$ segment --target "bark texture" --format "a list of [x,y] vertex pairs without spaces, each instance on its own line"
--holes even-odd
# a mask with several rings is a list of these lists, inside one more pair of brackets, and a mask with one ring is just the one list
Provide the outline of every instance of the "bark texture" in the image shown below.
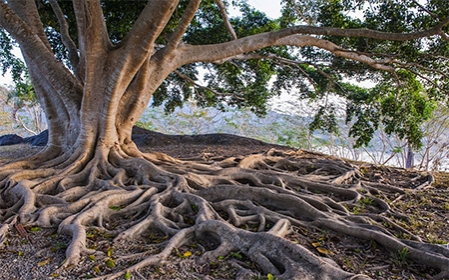
[[[407,186],[408,182],[400,182],[405,188],[384,184],[373,184],[365,181],[359,167],[340,160],[321,158],[311,158],[301,152],[287,152],[272,150],[266,154],[260,154],[216,160],[178,160],[162,154],[142,154],[138,157],[125,157],[112,148],[106,160],[95,160],[77,172],[60,177],[54,167],[40,168],[33,171],[15,171],[13,163],[2,169],[2,188],[1,205],[5,205],[0,212],[3,220],[2,238],[6,237],[8,227],[17,223],[42,227],[59,226],[59,232],[72,236],[66,252],[67,258],[62,267],[68,267],[97,252],[86,245],[86,232],[94,230],[113,237],[115,243],[132,242],[150,234],[163,237],[164,241],[161,252],[149,256],[144,250],[119,257],[124,260],[134,259],[134,265],[114,274],[99,277],[106,279],[120,277],[128,271],[138,271],[146,266],[161,264],[178,249],[189,244],[198,244],[200,253],[196,261],[207,263],[237,251],[257,264],[263,274],[271,273],[280,279],[363,279],[368,277],[345,272],[325,254],[321,255],[300,242],[296,244],[285,238],[293,232],[306,232],[310,230],[327,231],[374,241],[392,252],[407,250],[407,259],[438,269],[440,273],[437,278],[448,277],[449,252],[441,246],[423,243],[419,237],[400,226],[394,219],[407,221],[407,217],[396,212],[382,198],[415,191],[430,184],[431,177],[414,178],[418,185]],[[354,211],[359,206],[367,207],[365,211]]]
[[[54,57],[42,27],[34,0],[11,0],[6,3],[0,0],[0,23],[19,43],[40,101],[48,118],[50,141],[43,151],[32,157],[3,165],[0,171],[0,240],[5,241],[9,227],[19,223],[44,227],[59,227],[59,232],[72,236],[63,267],[78,264],[81,257],[96,252],[86,246],[86,228],[93,228],[115,236],[115,242],[134,239],[151,231],[166,237],[163,250],[149,257],[144,253],[128,256],[136,259],[135,264],[116,274],[99,278],[119,277],[127,270],[136,271],[146,266],[160,264],[177,248],[195,241],[202,246],[199,262],[206,262],[238,250],[256,264],[262,272],[272,274],[281,279],[362,279],[367,277],[345,272],[333,262],[301,245],[287,241],[284,237],[294,229],[310,229],[331,230],[347,235],[373,240],[391,250],[400,251],[407,247],[408,258],[439,269],[438,278],[448,277],[449,252],[436,245],[422,243],[419,238],[390,220],[390,216],[406,220],[381,199],[383,193],[402,193],[406,190],[394,186],[365,184],[358,168],[344,161],[335,162],[303,160],[300,153],[272,152],[268,154],[211,161],[184,161],[161,154],[140,152],[131,139],[131,129],[145,109],[153,93],[169,75],[181,66],[196,62],[220,63],[265,47],[282,45],[319,47],[336,55],[364,63],[381,70],[392,70],[391,61],[383,61],[339,47],[318,36],[327,35],[396,40],[406,40],[440,34],[449,20],[443,20],[432,29],[410,34],[391,34],[378,31],[301,26],[239,38],[224,43],[199,46],[183,44],[182,38],[201,1],[191,0],[165,46],[159,46],[156,42],[179,4],[176,0],[150,0],[129,33],[118,45],[113,45],[108,36],[100,1],[73,0],[78,33],[77,54],[70,38],[65,33],[63,42],[71,53],[73,73]],[[349,210],[365,199],[372,202],[375,214],[354,213]],[[64,33],[66,23],[55,1],[51,1]],[[399,232],[408,235],[410,240],[403,240],[394,235]],[[392,224],[393,230],[380,226],[385,220]]]

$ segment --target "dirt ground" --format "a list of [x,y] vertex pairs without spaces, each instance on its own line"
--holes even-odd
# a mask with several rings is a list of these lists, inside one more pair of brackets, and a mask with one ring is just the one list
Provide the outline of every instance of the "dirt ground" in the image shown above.
[[[134,261],[131,259],[119,259],[123,252],[130,252],[145,245],[148,254],[158,252],[165,237],[150,233],[146,238],[153,240],[151,246],[146,240],[133,240],[112,248],[111,242],[112,237],[93,231],[88,233],[88,241],[90,246],[98,251],[100,255],[86,255],[80,266],[57,270],[63,261],[69,238],[58,234],[56,229],[46,229],[25,227],[26,236],[21,235],[16,228],[12,229],[6,245],[0,251],[0,279],[89,279],[124,267]],[[386,194],[382,197],[394,210],[409,217],[408,222],[394,220],[401,226],[427,242],[440,244],[445,247],[449,241],[449,173],[433,173],[434,183],[417,191],[406,191],[422,185],[416,180],[418,171],[384,167],[363,163],[356,163],[359,167],[362,174],[372,182],[390,184],[405,190],[403,194]],[[328,231],[308,230],[293,227],[288,239],[331,259],[344,269],[351,272],[365,274],[374,279],[430,279],[439,272],[407,260],[407,252],[390,252],[371,241],[352,238]],[[287,150],[291,148],[268,144],[256,140],[224,134],[217,134],[193,136],[169,136],[143,130],[135,129],[133,138],[143,151],[165,153],[173,157],[184,159],[218,160],[258,153],[267,153],[270,149]],[[244,267],[257,272],[257,268],[243,256],[237,252],[205,265],[196,265],[195,256],[200,253],[195,243],[174,251],[169,262],[157,267],[148,268],[128,276],[132,279],[250,279],[239,273],[237,267]],[[26,145],[0,147],[0,163],[36,152],[40,149]],[[322,154],[303,151],[305,158],[333,158]],[[362,213],[371,209],[360,204],[360,209],[351,209]],[[274,279],[260,273],[256,279]],[[106,260],[115,260],[112,264]]]

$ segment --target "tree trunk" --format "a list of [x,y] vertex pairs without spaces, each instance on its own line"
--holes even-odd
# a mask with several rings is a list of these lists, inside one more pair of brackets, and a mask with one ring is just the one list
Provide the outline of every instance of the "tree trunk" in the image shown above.
[[413,150],[410,145],[407,145],[406,161],[406,165],[405,167],[406,169],[413,168],[414,166],[414,154]]
[[[45,149],[35,156],[4,165],[0,171],[0,241],[2,245],[10,226],[18,223],[43,227],[59,227],[59,231],[72,237],[67,249],[65,267],[79,263],[81,257],[94,252],[86,247],[86,228],[91,227],[114,236],[114,245],[143,236],[149,232],[158,232],[168,239],[159,253],[149,256],[145,252],[138,254],[136,263],[111,276],[118,277],[128,270],[137,270],[148,265],[157,265],[168,258],[173,251],[192,242],[203,248],[197,260],[203,264],[233,252],[241,252],[264,274],[272,273],[279,279],[359,279],[367,277],[345,271],[327,256],[322,256],[309,247],[313,236],[304,237],[301,232],[326,231],[372,240],[394,252],[408,249],[408,258],[440,270],[440,278],[449,274],[449,254],[436,245],[423,246],[419,237],[409,232],[389,217],[408,220],[378,197],[381,191],[390,197],[405,193],[404,188],[382,184],[369,184],[357,166],[343,161],[331,161],[325,157],[318,160],[303,157],[301,151],[287,153],[272,151],[266,154],[212,161],[184,161],[164,155],[141,153],[131,139],[132,128],[146,107],[152,95],[168,75],[183,65],[200,61],[218,62],[265,47],[283,45],[320,47],[343,57],[360,61],[378,69],[391,70],[391,66],[357,53],[345,50],[323,39],[299,34],[362,36],[384,39],[385,33],[362,30],[319,29],[301,26],[246,37],[215,45],[197,46],[182,44],[181,40],[201,1],[190,1],[185,13],[165,46],[156,48],[155,43],[179,2],[174,0],[150,0],[133,28],[119,45],[113,46],[108,37],[100,1],[73,1],[78,31],[79,59],[73,73],[53,56],[38,16],[34,0],[11,0],[7,3],[0,1],[0,22],[19,42],[37,95],[48,119],[49,141]],[[354,213],[349,210],[360,206],[361,201],[373,201],[372,213]],[[287,241],[286,236],[294,230],[298,237],[309,238],[302,245]],[[424,31],[413,34],[401,34],[397,36],[400,40],[419,38]],[[395,238],[406,234],[418,242]],[[441,27],[430,30],[436,35]],[[380,224],[390,224],[391,228],[383,228]]]

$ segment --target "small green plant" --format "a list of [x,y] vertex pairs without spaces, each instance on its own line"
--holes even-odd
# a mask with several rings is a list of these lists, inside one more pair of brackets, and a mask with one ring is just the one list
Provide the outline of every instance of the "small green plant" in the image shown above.
[[359,202],[366,205],[372,205],[374,203],[374,199],[369,197],[365,197],[361,199],[360,200]]
[[108,257],[112,257],[113,249],[114,248],[109,247],[106,252],[106,253]]
[[399,267],[403,267],[406,265],[407,261],[407,257],[409,253],[408,249],[407,247],[403,247],[402,249],[397,251],[394,255],[392,260],[395,265]]
[[365,268],[368,263],[368,259],[365,258],[361,265],[360,266],[361,269]]
[[105,265],[109,268],[114,268],[116,265],[114,260],[110,258],[107,258],[105,261]]
[[51,249],[54,251],[66,249],[68,247],[67,244],[66,244],[62,242],[56,242],[52,247]]
[[357,205],[352,208],[352,212],[355,214],[361,214],[363,210],[363,206],[359,205]]
[[231,256],[237,259],[243,259],[243,255],[238,252],[231,252],[230,255]]
[[345,257],[343,259],[345,265],[348,269],[352,269],[353,267],[352,263],[350,259],[351,258]]
[[121,206],[115,205],[111,205],[113,206],[109,206],[109,209],[117,211],[119,211],[123,208]]
[[100,267],[98,266],[96,266],[92,268],[92,270],[94,274],[98,274],[100,271]]
[[440,239],[437,237],[436,237],[432,234],[427,234],[426,236],[428,239],[429,243],[436,244],[447,244],[447,241],[445,240]]
[[424,196],[421,196],[420,198],[420,202],[419,204],[420,206],[427,205],[432,205],[432,201],[428,198]]
[[41,228],[36,226],[37,227],[34,227],[30,228],[31,233],[32,232],[36,232],[40,230],[41,230]]
[[199,206],[196,204],[191,204],[191,207],[194,212],[197,213],[199,209]]
[[90,227],[86,232],[86,238],[93,240],[94,240],[100,235],[100,231],[98,229]]
[[410,226],[414,229],[421,227],[425,226],[423,221],[418,219],[418,218],[414,216],[410,216],[409,219]]

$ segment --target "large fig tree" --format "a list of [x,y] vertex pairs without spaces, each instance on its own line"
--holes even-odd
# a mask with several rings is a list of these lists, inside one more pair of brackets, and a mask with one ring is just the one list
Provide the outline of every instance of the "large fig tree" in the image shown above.
[[[118,1],[82,0],[65,1],[1,0],[0,6],[3,52],[9,54],[6,42],[13,39],[21,50],[38,99],[46,114],[49,133],[48,143],[42,151],[28,158],[6,164],[0,168],[0,238],[4,240],[10,227],[17,223],[45,227],[59,227],[60,232],[71,236],[64,266],[75,264],[91,250],[86,247],[86,226],[113,234],[115,242],[134,239],[151,231],[168,237],[157,255],[140,254],[140,259],[127,269],[131,271],[162,262],[177,248],[193,242],[201,242],[203,250],[197,261],[207,262],[236,250],[257,264],[262,271],[284,279],[361,279],[367,277],[346,272],[334,262],[315,253],[301,242],[291,242],[284,238],[290,232],[300,233],[319,229],[375,241],[391,251],[406,250],[409,258],[439,271],[438,277],[449,277],[449,252],[440,246],[423,243],[419,237],[399,226],[390,217],[407,220],[381,200],[379,193],[393,194],[405,192],[401,187],[366,183],[357,167],[348,163],[323,160],[302,159],[300,154],[273,153],[219,161],[182,161],[162,154],[141,152],[131,139],[133,127],[152,99],[156,105],[164,104],[169,111],[191,97],[204,106],[229,104],[246,107],[263,114],[267,100],[283,90],[300,89],[301,97],[322,100],[312,126],[332,129],[336,111],[332,103],[336,96],[347,100],[348,122],[353,124],[352,134],[365,144],[381,121],[413,143],[418,143],[419,125],[430,109],[431,100],[440,97],[447,88],[447,66],[449,10],[446,1],[362,1],[282,1],[282,18],[274,20],[251,8],[245,1],[205,0],[180,0]],[[362,199],[371,199],[377,211],[365,215],[349,211]],[[356,79],[376,81],[378,85],[371,91],[349,84]],[[231,4],[240,9],[233,18],[228,12]],[[388,231],[381,224],[393,224]],[[4,67],[11,60],[2,59]]]

